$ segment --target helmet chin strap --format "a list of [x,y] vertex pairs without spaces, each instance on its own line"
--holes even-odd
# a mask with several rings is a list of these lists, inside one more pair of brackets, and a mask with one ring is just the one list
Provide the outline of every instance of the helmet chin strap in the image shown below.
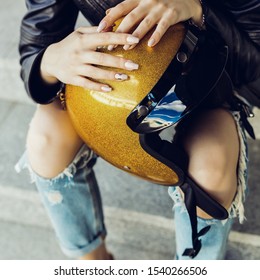
[[194,258],[199,252],[202,246],[201,241],[199,238],[200,237],[207,233],[210,229],[209,225],[203,228],[198,232],[197,225],[197,218],[196,209],[197,205],[196,201],[196,197],[194,193],[194,188],[193,186],[194,182],[190,181],[190,177],[186,177],[185,183],[180,186],[182,190],[184,193],[184,201],[189,215],[192,231],[192,248],[186,248],[183,253],[182,255],[185,256],[189,256],[190,258]]
[[193,259],[199,252],[202,246],[200,237],[206,234],[210,230],[210,226],[203,227],[198,233],[197,222],[197,213],[196,208],[199,207],[215,219],[223,220],[228,218],[228,214],[227,210],[202,189],[199,185],[190,178],[187,171],[189,159],[186,153],[178,143],[174,139],[170,142],[166,140],[162,140],[158,132],[155,133],[141,134],[139,138],[142,148],[152,156],[158,160],[165,164],[178,174],[179,180],[176,184],[180,187],[184,194],[184,202],[188,212],[190,220],[192,232],[192,248],[186,248],[182,256],[188,256]]

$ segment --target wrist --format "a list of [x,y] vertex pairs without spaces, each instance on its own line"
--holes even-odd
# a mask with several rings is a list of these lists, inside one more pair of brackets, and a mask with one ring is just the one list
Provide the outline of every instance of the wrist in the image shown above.
[[52,63],[48,62],[50,61],[54,61],[51,58],[52,48],[55,46],[51,45],[45,50],[45,51],[42,57],[41,63],[40,66],[40,72],[42,80],[46,83],[52,85],[52,84],[56,84],[58,81],[58,80],[55,76],[51,74]]

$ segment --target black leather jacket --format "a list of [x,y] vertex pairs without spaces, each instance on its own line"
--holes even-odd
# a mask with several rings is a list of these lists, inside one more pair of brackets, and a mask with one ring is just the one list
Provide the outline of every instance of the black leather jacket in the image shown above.
[[[59,41],[73,31],[79,10],[92,24],[97,25],[104,16],[105,10],[121,1],[115,0],[111,1],[85,0],[42,0],[38,1],[26,0],[28,11],[22,21],[21,28],[19,49],[21,58],[21,76],[24,82],[28,94],[36,103],[46,104],[52,101],[58,91],[60,84],[50,86],[45,84],[41,79],[39,73],[40,62],[45,49],[51,44]],[[259,91],[260,71],[260,0],[204,0],[203,3],[207,32],[220,36],[229,48],[229,57],[227,67],[227,71],[231,78],[236,89],[250,99],[251,88],[257,88]]]

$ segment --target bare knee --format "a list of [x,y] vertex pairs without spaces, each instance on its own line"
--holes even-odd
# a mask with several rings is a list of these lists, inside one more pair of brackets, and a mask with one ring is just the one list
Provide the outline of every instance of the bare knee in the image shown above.
[[68,117],[66,112],[57,111],[53,105],[49,109],[46,104],[45,106],[39,106],[31,122],[27,138],[27,149],[30,163],[33,170],[42,177],[48,178],[52,178],[56,176],[65,169],[67,165],[71,162],[82,144],[82,141],[73,128]]
[[188,170],[192,177],[199,181],[200,185],[207,189],[211,191],[220,190],[225,185],[224,181],[225,181],[234,176],[230,176],[231,174],[236,175],[236,169],[234,165],[230,164],[229,160],[226,156],[225,149],[222,149],[216,145],[212,144],[210,148],[208,146],[208,152],[202,152],[194,153],[191,157]]
[[191,177],[206,191],[214,198],[220,203],[224,206],[228,208],[232,201],[236,192],[237,186],[237,179],[236,164],[233,163],[228,159],[224,150],[212,145],[210,150],[213,152],[207,154],[206,152],[202,154],[193,155],[192,159],[191,159],[188,171]]
[[191,124],[184,139],[184,147],[188,154],[190,159],[188,171],[191,177],[206,191],[222,205],[227,208],[231,205],[237,189],[237,166],[239,150],[239,142],[235,123],[232,116],[227,112],[222,109],[218,109],[203,113],[194,120]]

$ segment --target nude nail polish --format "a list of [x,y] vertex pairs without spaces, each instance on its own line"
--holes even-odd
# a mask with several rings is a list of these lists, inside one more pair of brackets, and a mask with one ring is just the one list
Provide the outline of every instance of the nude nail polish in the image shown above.
[[148,42],[148,46],[151,47],[154,45],[155,41],[154,37],[153,39],[152,37]]
[[134,36],[128,36],[127,38],[127,42],[131,44],[137,44],[139,42],[139,38],[138,38]]
[[101,21],[97,29],[97,32],[99,32],[103,31],[106,27],[107,26],[106,22],[103,22]]
[[139,65],[131,61],[127,61],[125,64],[125,67],[129,70],[137,70],[139,67]]
[[108,86],[102,86],[101,89],[102,91],[107,92],[111,92],[112,90],[112,88]]
[[115,75],[115,79],[119,81],[123,81],[128,79],[128,75],[121,73],[116,73]]

